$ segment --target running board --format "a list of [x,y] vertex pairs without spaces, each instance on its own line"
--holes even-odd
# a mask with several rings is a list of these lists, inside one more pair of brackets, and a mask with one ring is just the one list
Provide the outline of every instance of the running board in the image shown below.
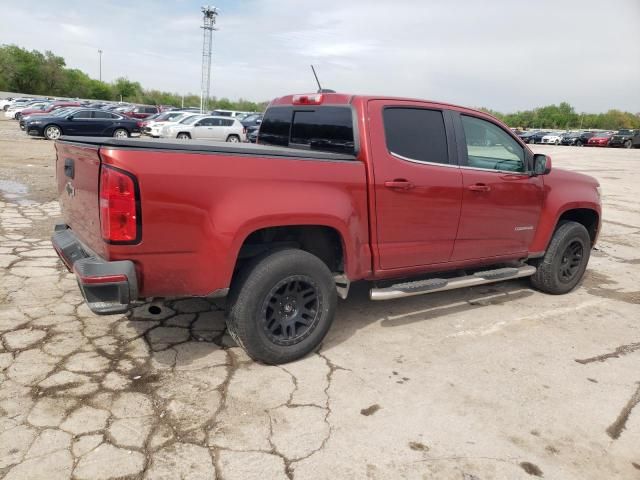
[[530,276],[536,272],[536,268],[530,265],[525,265],[517,268],[503,268],[477,272],[471,275],[464,276],[446,279],[430,279],[396,284],[386,288],[373,288],[369,291],[371,300],[387,300],[443,291],[469,287],[496,282],[504,280],[513,279]]

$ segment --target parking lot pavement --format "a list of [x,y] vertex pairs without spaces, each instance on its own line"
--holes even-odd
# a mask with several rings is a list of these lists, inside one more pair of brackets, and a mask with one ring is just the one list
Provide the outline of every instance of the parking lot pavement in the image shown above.
[[53,195],[53,144],[12,135],[16,124],[4,120],[0,124],[0,268],[0,477],[7,479],[106,479],[110,478],[191,479],[353,479],[426,478],[476,480],[499,478],[609,479],[640,478],[640,208],[638,201],[640,151],[559,147],[535,148],[552,155],[555,166],[587,172],[599,178],[604,190],[605,222],[598,249],[594,251],[586,278],[577,290],[565,296],[548,296],[530,289],[526,281],[515,281],[388,302],[369,303],[366,285],[355,285],[352,297],[340,304],[336,322],[318,354],[279,368],[252,363],[225,333],[221,306],[197,298],[145,304],[128,315],[97,317],[84,306],[73,277],[58,263],[47,236],[60,211]]

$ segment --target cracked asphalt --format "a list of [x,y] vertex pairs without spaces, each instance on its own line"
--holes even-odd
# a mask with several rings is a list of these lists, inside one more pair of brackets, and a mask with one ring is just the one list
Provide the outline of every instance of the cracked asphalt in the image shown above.
[[180,299],[143,304],[127,315],[95,316],[85,307],[74,280],[57,259],[48,239],[59,212],[53,184],[54,151],[51,142],[27,138],[12,121],[0,121],[0,478],[9,479],[301,479],[457,479],[462,480],[551,478],[562,479],[640,479],[640,210],[638,194],[640,151],[559,147],[535,148],[551,155],[555,166],[591,173],[603,184],[605,225],[585,278],[579,289],[565,296],[548,296],[532,290],[525,280],[379,303],[368,302],[366,285],[355,285],[350,299],[340,303],[337,318],[319,353],[280,367],[264,366],[251,361],[224,331],[223,304],[197,299]]

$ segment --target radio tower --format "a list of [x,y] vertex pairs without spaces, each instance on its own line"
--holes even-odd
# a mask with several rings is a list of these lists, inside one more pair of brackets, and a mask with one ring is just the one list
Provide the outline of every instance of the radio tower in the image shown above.
[[202,27],[203,31],[202,67],[201,92],[201,99],[200,110],[202,114],[208,107],[210,92],[211,63],[212,53],[212,43],[213,31],[218,29],[215,26],[218,13],[217,7],[203,6],[201,10],[203,14],[203,23]]

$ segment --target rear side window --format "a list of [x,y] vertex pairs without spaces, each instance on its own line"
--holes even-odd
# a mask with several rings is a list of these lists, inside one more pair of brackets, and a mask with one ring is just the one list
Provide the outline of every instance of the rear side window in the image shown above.
[[233,126],[235,122],[236,121],[232,120],[222,119],[221,122],[222,126],[227,127]]
[[345,106],[322,106],[314,108],[273,107],[267,110],[262,121],[258,138],[259,143],[286,146],[308,148],[314,150],[348,154],[354,154],[355,150],[353,120],[351,107]]
[[442,111],[414,108],[390,107],[384,109],[383,116],[386,142],[388,150],[391,154],[407,160],[423,162],[449,164],[445,127]]

